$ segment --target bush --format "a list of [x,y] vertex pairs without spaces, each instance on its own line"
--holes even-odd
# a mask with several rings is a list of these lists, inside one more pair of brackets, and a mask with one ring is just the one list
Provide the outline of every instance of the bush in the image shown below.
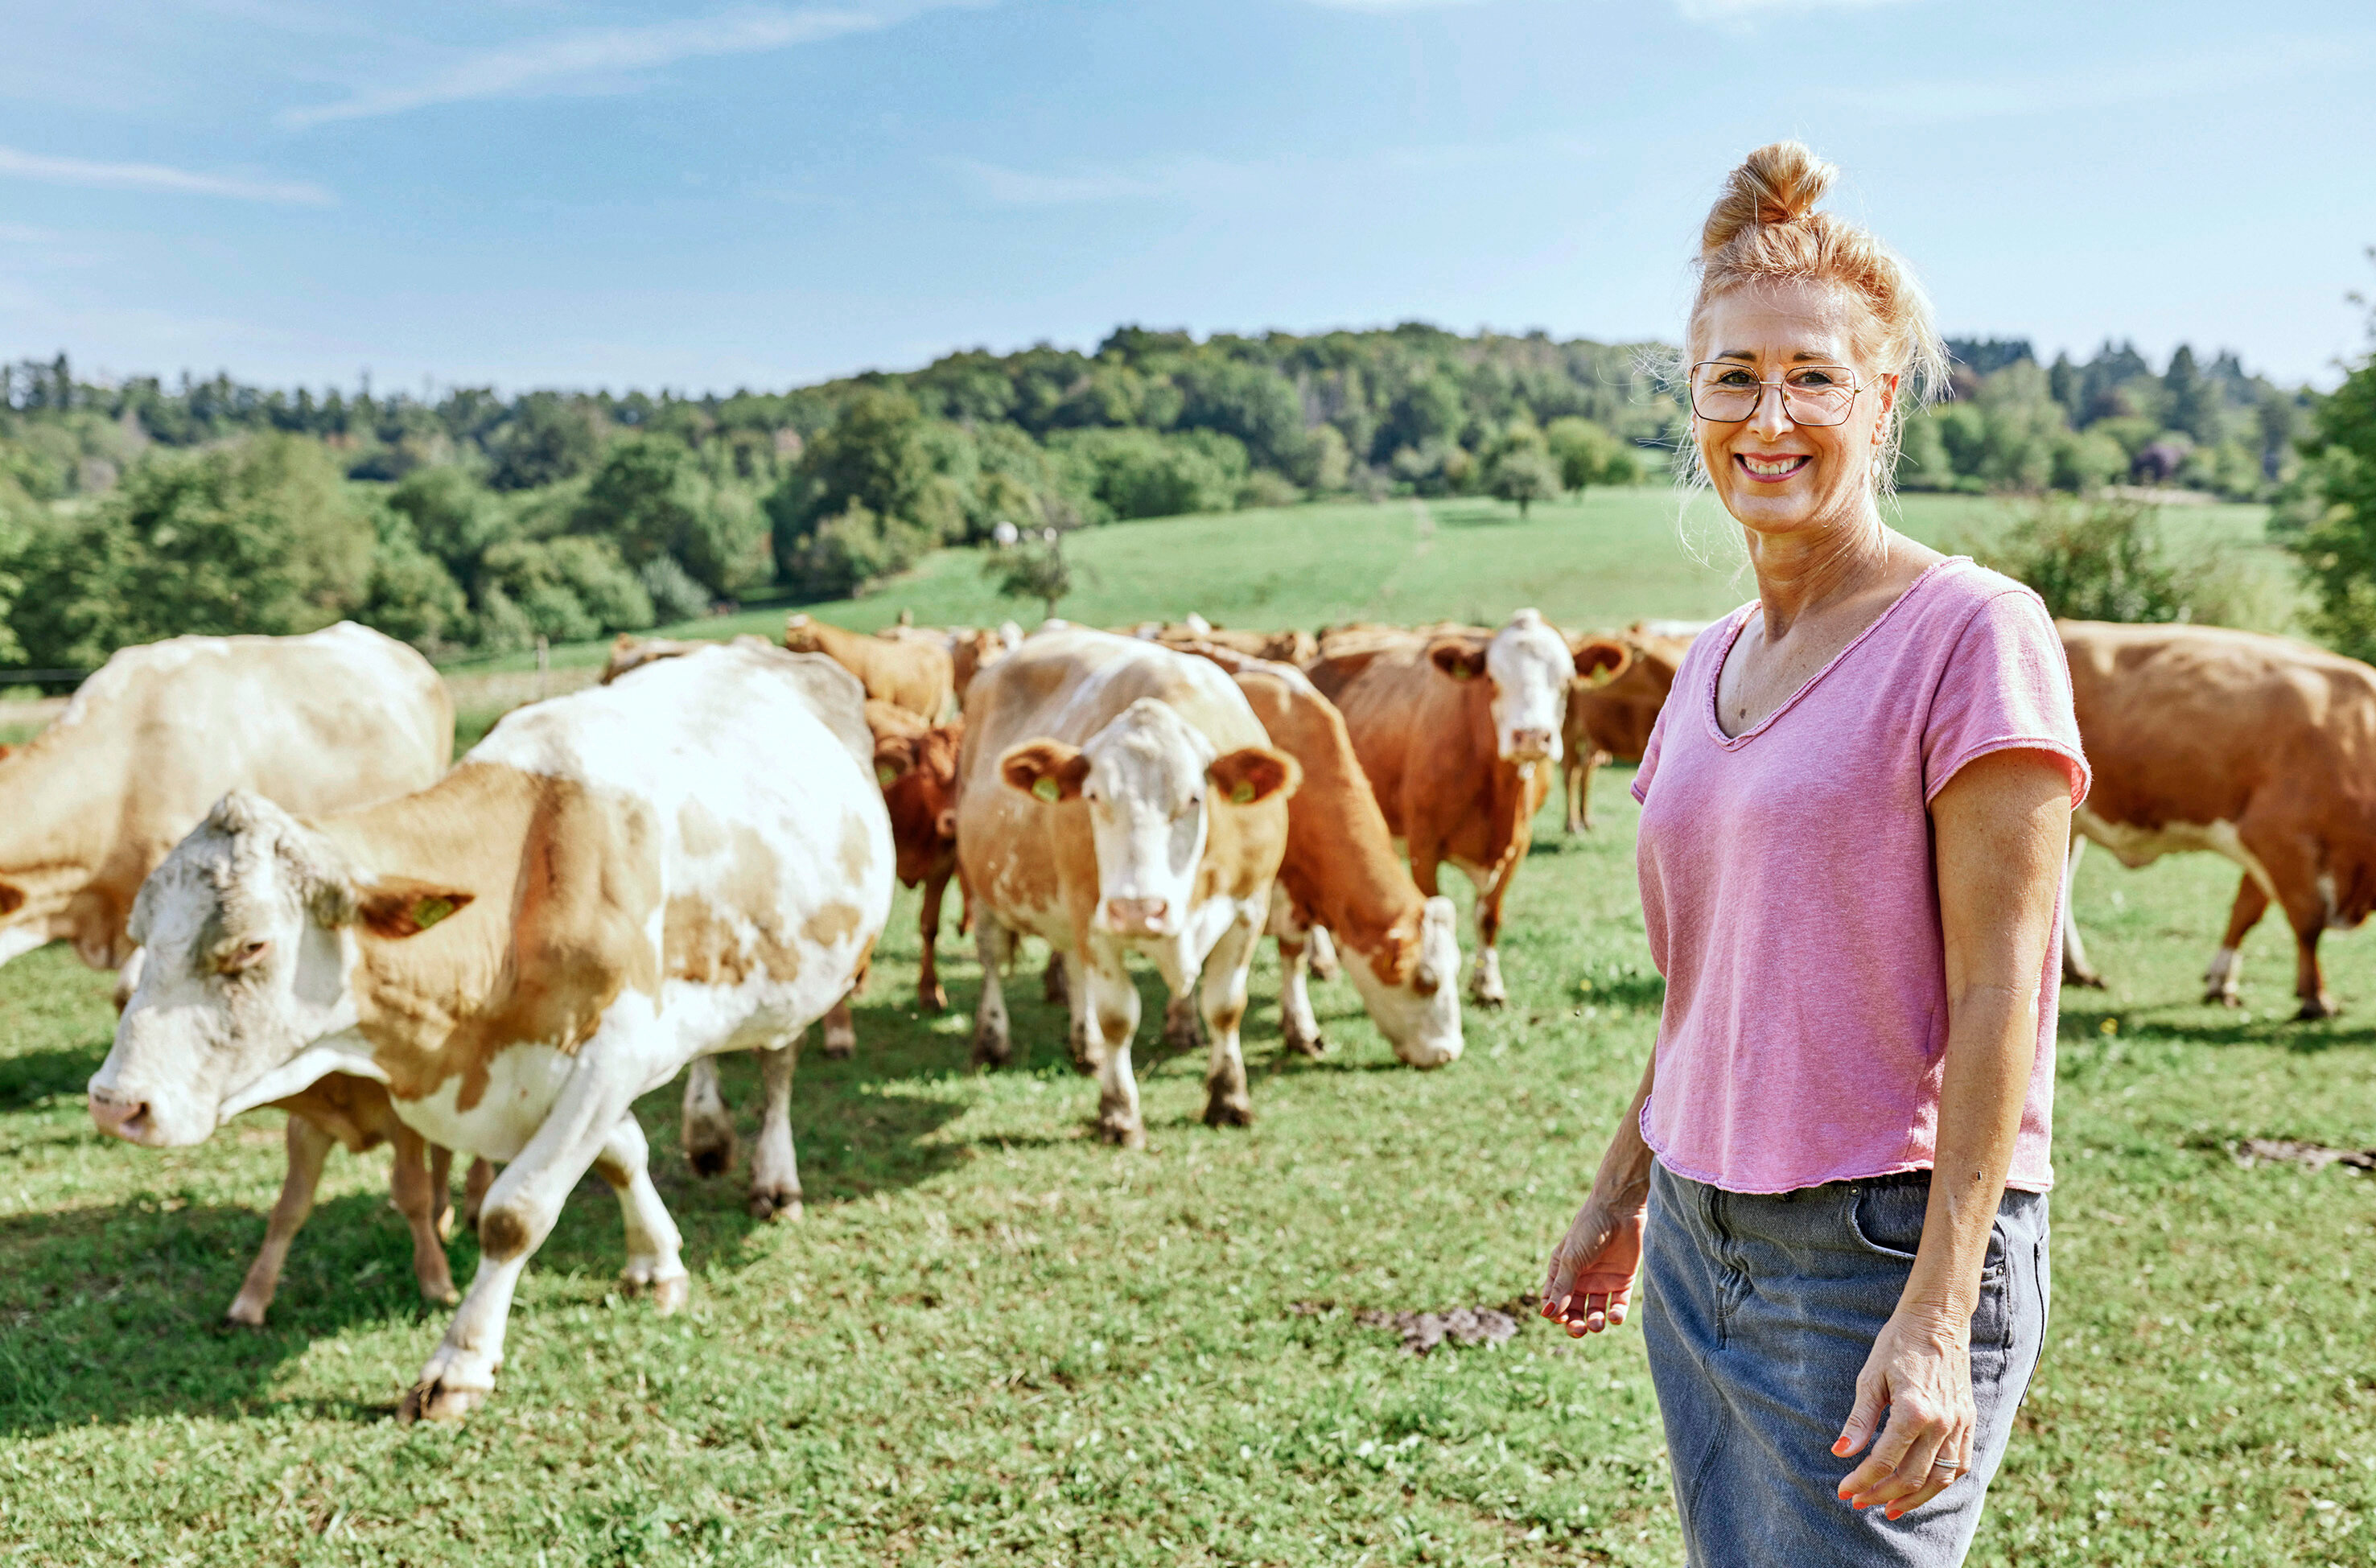
[[1639,482],[1641,475],[1632,449],[1601,426],[1579,417],[1568,416],[1552,421],[1543,433],[1562,489],[1579,493],[1593,484],[1628,485]]
[[1139,430],[1095,430],[1056,433],[1048,439],[1051,454],[1074,469],[1078,484],[1099,508],[1119,520],[1228,510],[1237,504],[1240,489],[1252,475],[1245,447],[1231,436],[1206,430],[1167,434]]
[[2133,501],[2077,502],[2051,498],[2032,505],[1993,549],[1978,552],[1984,564],[2025,582],[2040,595],[2051,613],[2060,618],[2138,623],[2164,623],[2211,618],[2201,614],[2204,572],[2171,562],[2158,539],[2156,508]]
[[766,573],[764,521],[745,494],[713,481],[691,449],[671,435],[646,435],[617,443],[593,476],[570,522],[570,531],[608,539],[629,565],[639,567],[665,556],[715,595],[722,597]]
[[2315,410],[2311,435],[2302,442],[2304,467],[2272,527],[2285,526],[2306,583],[2318,601],[2310,620],[2315,634],[2338,651],[2364,660],[2376,659],[2376,357],[2363,361]]
[[542,540],[513,540],[490,548],[481,563],[481,613],[504,601],[517,608],[530,630],[554,642],[583,641],[610,633],[647,629],[655,621],[652,600],[608,541],[578,536]]
[[869,582],[909,569],[939,541],[921,526],[873,511],[855,500],[840,512],[820,519],[796,536],[779,562],[785,581],[798,593],[812,598],[845,597]]
[[636,578],[651,599],[657,623],[665,624],[696,619],[707,613],[713,600],[703,585],[695,581],[673,557],[661,554],[635,569]]
[[368,591],[356,619],[431,652],[466,638],[471,629],[468,599],[440,559],[422,548],[408,516],[383,506],[375,527],[376,543]]

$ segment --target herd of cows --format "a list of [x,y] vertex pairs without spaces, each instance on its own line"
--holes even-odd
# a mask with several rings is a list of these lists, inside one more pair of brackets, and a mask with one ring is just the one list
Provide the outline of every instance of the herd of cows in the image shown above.
[[[1401,1061],[1432,1069],[1462,1054],[1462,961],[1445,862],[1476,888],[1467,998],[1500,1004],[1502,909],[1558,766],[1572,831],[1585,830],[1591,767],[1640,755],[1695,627],[1641,622],[1621,635],[1569,635],[1526,609],[1500,627],[1348,625],[1313,634],[1225,631],[1206,624],[852,634],[795,614],[781,646],[621,639],[600,687],[517,708],[452,767],[453,707],[438,675],[410,648],[351,624],[294,638],[183,638],[117,653],[40,737],[0,761],[0,962],[59,938],[117,978],[117,1036],[88,1094],[97,1126],[137,1145],[192,1146],[245,1110],[286,1110],[288,1176],[231,1319],[260,1324],[331,1147],[394,1146],[393,1200],[411,1229],[423,1296],[457,1301],[446,1254],[452,1151],[471,1156],[463,1216],[481,1238],[480,1270],[400,1413],[457,1419],[492,1393],[516,1280],[589,1168],[620,1197],[631,1289],[672,1310],[688,1290],[678,1231],[655,1190],[633,1101],[684,1072],[683,1149],[699,1171],[726,1170],[737,1143],[714,1063],[726,1051],[757,1051],[764,1101],[750,1162],[750,1210],[771,1218],[802,1204],[788,1111],[798,1040],[821,1020],[829,1054],[855,1047],[850,1008],[900,882],[923,888],[919,1004],[945,1007],[935,952],[954,878],[980,963],[973,1059],[996,1067],[1012,1053],[1004,985],[1026,934],[1051,949],[1044,983],[1069,1005],[1071,1058],[1099,1081],[1099,1133],[1123,1146],[1145,1141],[1131,1052],[1141,1019],[1127,957],[1150,959],[1168,989],[1164,1039],[1207,1051],[1207,1123],[1252,1120],[1241,1038],[1256,943],[1277,943],[1283,1044],[1320,1051],[1307,978],[1338,966]],[[2376,670],[2294,642],[2217,628],[2062,624],[2095,790],[2077,816],[2070,864],[2091,838],[2134,866],[2172,849],[2215,849],[2244,871],[2228,931],[2205,977],[2210,1000],[2239,1001],[2238,947],[2274,900],[2296,932],[2302,1017],[2333,1010],[2317,963],[2320,932],[2358,923],[2376,901]],[[2097,981],[2064,899],[2068,977]]]

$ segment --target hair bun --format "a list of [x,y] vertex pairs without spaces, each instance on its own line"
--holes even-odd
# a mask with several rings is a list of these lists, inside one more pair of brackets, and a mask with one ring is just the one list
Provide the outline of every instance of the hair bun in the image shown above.
[[1704,226],[1702,254],[1717,251],[1752,225],[1778,226],[1794,222],[1811,213],[1837,176],[1836,166],[1820,158],[1801,141],[1788,140],[1769,144],[1750,154],[1729,175]]

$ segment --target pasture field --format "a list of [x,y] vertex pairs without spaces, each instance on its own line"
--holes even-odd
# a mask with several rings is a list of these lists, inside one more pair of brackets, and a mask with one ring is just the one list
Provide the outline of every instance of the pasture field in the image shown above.
[[[194,1150],[150,1152],[101,1140],[82,1109],[82,1085],[108,1047],[108,983],[54,944],[0,971],[0,1561],[42,1563],[1673,1563],[1679,1556],[1660,1437],[1635,1331],[1574,1345],[1532,1317],[1508,1344],[1410,1355],[1358,1313],[1503,1304],[1533,1289],[1652,1042],[1662,988],[1646,959],[1633,875],[1630,770],[1599,774],[1592,835],[1562,837],[1554,796],[1509,906],[1506,1011],[1469,1013],[1467,1057],[1428,1075],[1396,1064],[1342,980],[1313,989],[1331,1052],[1313,1063],[1278,1052],[1274,965],[1263,959],[1246,1027],[1257,1125],[1204,1129],[1201,1057],[1145,1060],[1148,1150],[1125,1155],[1094,1142],[1095,1087],[1065,1067],[1061,1019],[1028,980],[1010,989],[1019,1065],[987,1076],[964,1067],[978,971],[953,930],[944,947],[950,1014],[914,1011],[914,895],[897,902],[850,1062],[804,1061],[792,1111],[809,1203],[805,1220],[766,1227],[745,1218],[739,1178],[696,1180],[679,1157],[672,1088],[639,1103],[660,1189],[686,1235],[693,1304],[668,1320],[614,1290],[623,1251],[608,1191],[586,1182],[524,1279],[496,1397],[462,1427],[398,1429],[392,1411],[446,1321],[414,1297],[405,1228],[386,1203],[386,1156],[334,1158],[264,1331],[220,1327],[281,1176],[279,1117],[257,1114]],[[2047,1352],[1973,1560],[1984,1563],[2364,1563],[2376,1560],[2376,1184],[2345,1167],[2239,1166],[2229,1147],[2247,1136],[2376,1144],[2376,972],[2366,934],[2328,939],[2339,1019],[2291,1024],[2289,940],[2271,921],[2246,945],[2244,1013],[2195,1003],[2235,881],[2226,863],[2192,856],[2130,873],[2098,855],[2084,864],[2076,904],[2111,991],[2066,996],[2058,1103],[2054,1307]],[[1705,612],[1673,584],[1582,615],[1534,585],[1597,580],[1563,566],[1572,535],[1459,530],[1435,507],[1443,595],[1384,612],[1409,620],[1529,600],[1577,621]],[[1113,618],[1169,611],[1171,593],[1223,621],[1326,619],[1217,608],[1178,568]],[[749,1135],[756,1073],[738,1060],[724,1074]],[[1376,571],[1344,552],[1300,573]],[[477,1253],[467,1235],[450,1248],[465,1278]]]

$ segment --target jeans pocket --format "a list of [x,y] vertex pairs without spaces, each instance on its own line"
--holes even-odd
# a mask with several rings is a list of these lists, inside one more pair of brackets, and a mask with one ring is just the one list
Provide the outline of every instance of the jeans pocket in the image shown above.
[[[1928,1183],[1862,1183],[1854,1188],[1847,1206],[1847,1226],[1855,1240],[1871,1253],[1912,1266],[1925,1228],[1929,1194]],[[1980,1277],[1984,1289],[1993,1284],[2002,1291],[2008,1274],[2005,1234],[2001,1218],[1992,1224]]]

